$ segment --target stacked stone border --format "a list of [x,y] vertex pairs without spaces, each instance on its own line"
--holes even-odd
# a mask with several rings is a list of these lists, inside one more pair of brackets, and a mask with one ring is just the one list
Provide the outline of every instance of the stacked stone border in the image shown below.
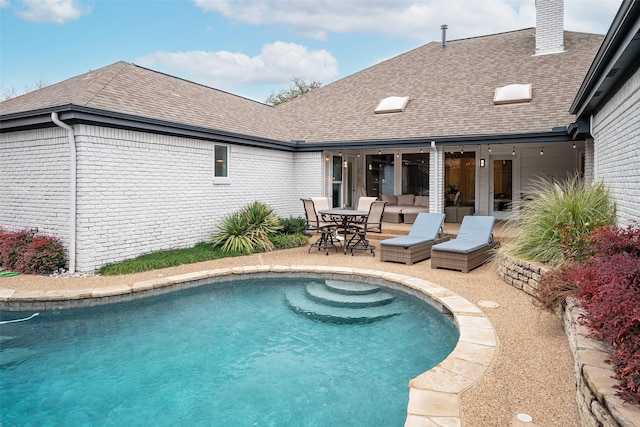
[[[612,378],[614,372],[610,364],[605,363],[610,354],[610,347],[601,342],[587,338],[589,330],[578,322],[582,311],[578,304],[575,300],[569,300],[562,309],[561,315],[564,328],[574,360],[577,409],[581,425],[585,427],[614,427],[618,426],[627,427],[640,427],[640,407],[624,403],[621,399],[615,396],[616,390],[612,387],[618,383]],[[550,270],[547,266],[515,259],[500,252],[495,261],[498,267],[498,274],[506,283],[531,295],[537,290],[540,278],[544,273]]]
[[486,314],[474,304],[453,292],[437,284],[418,278],[382,271],[340,267],[260,265],[211,270],[127,284],[101,289],[88,289],[76,291],[26,292],[0,288],[0,309],[13,311],[56,310],[75,307],[85,307],[127,301],[213,283],[281,274],[285,277],[321,277],[335,279],[350,279],[383,286],[403,292],[421,299],[451,319],[458,328],[460,335],[457,345],[451,354],[437,366],[409,381],[409,397],[405,427],[441,426],[462,427],[462,411],[460,395],[487,371],[493,363],[498,343],[494,328]]

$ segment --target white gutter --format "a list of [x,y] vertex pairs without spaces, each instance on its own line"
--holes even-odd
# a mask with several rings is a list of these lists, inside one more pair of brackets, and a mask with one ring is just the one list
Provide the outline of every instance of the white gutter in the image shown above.
[[73,128],[67,124],[59,120],[57,112],[52,112],[51,116],[53,123],[67,131],[70,150],[70,179],[69,190],[70,194],[69,225],[69,246],[68,250],[69,254],[69,273],[75,273],[76,261],[76,198],[77,176],[77,167],[76,144]]

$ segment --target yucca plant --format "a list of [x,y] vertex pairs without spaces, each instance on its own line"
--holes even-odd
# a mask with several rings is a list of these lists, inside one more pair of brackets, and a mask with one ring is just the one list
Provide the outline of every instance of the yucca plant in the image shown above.
[[279,218],[269,206],[255,200],[254,202],[245,206],[241,209],[224,217],[219,226],[217,231],[212,235],[212,242],[214,247],[219,247],[223,250],[248,254],[260,250],[273,250],[274,246],[269,239],[270,235],[276,233],[281,227]]
[[530,196],[514,206],[520,217],[509,222],[506,228],[514,238],[512,243],[503,249],[506,254],[525,260],[546,263],[556,267],[566,260],[580,261],[588,244],[589,237],[597,227],[614,224],[616,219],[616,206],[603,182],[590,186],[586,185],[579,174],[574,174],[559,184],[548,178],[540,177],[534,182]]

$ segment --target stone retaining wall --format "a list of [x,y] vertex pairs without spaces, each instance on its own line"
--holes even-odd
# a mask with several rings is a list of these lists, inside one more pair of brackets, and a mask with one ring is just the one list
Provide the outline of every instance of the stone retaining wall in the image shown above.
[[[588,427],[614,427],[618,426],[627,427],[640,427],[640,407],[627,404],[614,395],[616,391],[613,387],[618,382],[612,378],[614,373],[610,365],[604,362],[610,355],[610,348],[601,342],[587,338],[589,329],[577,322],[582,311],[575,301],[568,301],[562,311],[562,317],[563,325],[575,363],[576,402],[581,426]],[[522,290],[531,296],[537,288],[540,278],[550,268],[538,264],[525,262],[500,254],[496,260],[498,267],[498,275],[508,284]]]

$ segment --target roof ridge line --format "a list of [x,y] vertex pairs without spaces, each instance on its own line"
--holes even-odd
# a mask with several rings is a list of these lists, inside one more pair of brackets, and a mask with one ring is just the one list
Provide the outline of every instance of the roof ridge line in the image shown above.
[[[85,105],[87,106],[103,91],[105,87],[113,81],[126,67],[121,67],[115,75],[114,74],[110,80],[109,78],[109,81],[102,85],[100,89],[88,100],[87,100]],[[132,64],[127,62],[123,62],[128,66]]]

